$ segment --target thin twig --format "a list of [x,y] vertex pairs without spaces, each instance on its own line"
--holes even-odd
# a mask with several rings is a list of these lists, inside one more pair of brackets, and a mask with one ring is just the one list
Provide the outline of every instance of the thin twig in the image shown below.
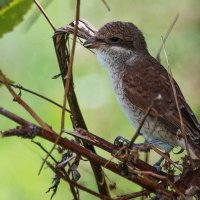
[[107,2],[105,1],[107,0],[102,0],[103,3],[106,7],[108,11],[112,11],[111,10]]
[[[120,155],[122,151],[124,151],[127,147],[128,146],[124,146],[120,148],[116,148],[116,146],[110,143],[104,139],[89,132],[83,129],[79,128],[74,131],[71,132],[67,131],[67,133],[84,141],[98,147],[107,152],[112,154],[113,155],[111,159],[109,159],[110,162],[113,158],[114,157],[120,160],[121,161],[123,161]],[[155,168],[148,164],[138,158],[136,160],[132,160],[131,163],[131,165],[138,168],[142,170],[146,170],[155,172],[155,173],[157,172]],[[160,174],[165,175],[167,175],[163,172],[159,172]],[[128,162],[127,164],[129,164]]]
[[144,158],[145,156],[144,161],[147,163],[149,163],[149,152],[145,152]]
[[166,176],[163,176],[158,174],[151,171],[144,171],[140,170],[130,169],[129,172],[137,175],[149,175],[155,178],[157,178],[161,180],[166,180]]
[[[58,146],[59,145],[65,149],[69,149],[77,154],[82,156],[89,160],[91,162],[92,162],[96,163],[100,165],[105,165],[107,162],[106,168],[119,175],[149,190],[149,191],[156,192],[158,188],[159,189],[167,195],[169,195],[173,193],[174,192],[168,191],[162,186],[157,184],[157,183],[158,182],[153,179],[149,179],[148,177],[135,176],[137,175],[132,175],[128,172],[126,175],[122,173],[122,169],[118,167],[120,166],[119,165],[110,161],[108,164],[108,160],[90,151],[83,147],[78,144],[71,141],[66,138],[61,137],[58,142]],[[5,131],[1,133],[3,137],[15,136],[19,136],[23,137],[28,138],[30,130],[30,128],[28,127],[21,127],[19,128],[6,131]],[[51,133],[46,130],[42,129],[41,128],[36,126],[37,130],[37,136],[41,137],[53,143],[57,140],[58,136],[55,132]]]
[[129,144],[129,148],[131,148],[138,136],[139,136],[140,132],[141,129],[144,124],[145,121],[151,110],[154,105],[154,100],[148,108],[143,118],[142,119],[142,120],[137,130],[136,131],[136,132],[132,138]]
[[[37,8],[34,10],[33,11],[28,18],[25,23],[25,31],[27,31],[31,29],[31,28],[35,23],[41,15],[40,14],[37,9],[39,9]],[[54,0],[50,0],[46,1],[42,0],[42,6],[45,10],[53,1]]]
[[[31,90],[24,87],[20,85],[9,83],[9,85],[20,90],[22,90],[34,95],[41,98],[42,99],[43,99],[61,108],[62,108],[62,105],[61,105],[54,101],[46,97],[45,96]],[[69,113],[71,113],[71,112],[70,110],[65,108],[65,111]],[[3,83],[1,80],[0,83]]]
[[65,110],[67,99],[67,97],[71,81],[72,73],[72,69],[74,58],[75,49],[76,43],[77,33],[78,27],[78,23],[80,11],[80,0],[77,0],[76,10],[75,21],[76,21],[73,38],[72,44],[71,55],[69,64],[66,78],[64,92],[63,105],[62,109],[61,124],[60,133],[55,143],[49,152],[44,159],[39,170],[38,174],[40,174],[42,169],[50,154],[52,153],[56,146],[58,141],[62,134],[65,127]]
[[[42,144],[33,140],[30,141],[32,142],[38,146],[46,153],[48,153],[48,150],[45,149],[42,145]],[[51,154],[50,157],[55,163],[58,163],[58,161],[56,161],[56,160]]]
[[[73,28],[76,22],[73,22],[69,24],[72,26],[69,31],[65,32],[57,30],[56,31],[53,38],[54,40],[54,44],[58,61],[60,69],[62,73],[62,77],[64,86],[66,81],[66,76],[64,76],[66,73],[68,66],[67,68],[66,61],[68,64],[70,56],[69,53],[69,48],[65,46],[69,41],[69,34],[73,33],[74,32],[74,28]],[[87,130],[87,127],[84,119],[79,106],[75,91],[74,90],[73,81],[71,81],[71,82],[68,95],[68,101],[70,109],[72,113],[71,121],[72,121],[73,128],[80,128],[80,127]],[[96,183],[98,187],[99,192],[103,195],[109,196],[109,190],[107,184],[105,180],[104,174],[101,167],[98,163],[92,162],[90,162],[93,171],[95,176]],[[88,38],[89,35],[93,35],[96,31],[88,24],[81,21],[78,25],[80,29],[79,29],[78,33],[80,33],[82,27],[86,27],[86,33],[87,31],[86,37]],[[95,147],[91,145],[92,144],[84,141],[81,141],[84,147],[92,152],[96,153]]]
[[[147,163],[148,165],[149,161],[149,152],[144,152],[144,159],[145,163]],[[141,198],[139,199],[144,200],[145,199],[145,195],[141,195]],[[145,191],[145,188],[142,188],[143,191]],[[146,144],[146,141],[145,142]]]
[[[104,159],[97,155],[90,152],[77,144],[70,141],[66,139],[60,138],[59,145],[60,145],[65,149],[70,149],[78,154],[82,155],[87,158],[91,161],[91,159],[95,162],[99,163],[99,161],[102,165],[108,164],[106,167],[119,175],[121,175],[121,173],[116,165],[116,169],[111,161],[109,163]],[[28,138],[26,137],[26,133],[28,137],[30,131],[29,130],[29,126],[27,129],[22,127],[22,128],[15,129],[4,132],[2,132],[3,137],[8,136],[13,136],[15,135],[24,137]],[[141,177],[140,178],[127,176],[122,176],[125,178],[131,179],[131,180],[144,187],[151,190],[152,192],[152,186],[154,189],[154,183],[149,180],[145,178],[143,181]],[[40,130],[38,126],[37,131],[37,135],[54,143],[57,138],[57,136],[53,133],[49,134],[48,131],[44,130]],[[170,193],[165,193],[168,191],[161,189],[156,183],[155,186],[156,188],[160,188],[166,195]],[[147,172],[150,173],[152,172]],[[98,160],[97,158],[98,156]]]
[[181,168],[168,157],[170,156],[168,156],[164,153],[155,147],[156,146],[151,145],[151,149],[152,149],[158,154],[171,164],[182,172],[182,168]]
[[165,43],[168,38],[168,36],[169,36],[177,21],[179,17],[179,14],[177,14],[174,19],[171,25],[167,31],[161,44],[158,50],[156,57],[156,58],[160,63],[160,54],[163,47],[163,42],[165,45]]
[[[80,14],[80,0],[77,0],[76,8],[75,23],[76,21],[75,25],[73,37],[72,46],[71,50],[69,63],[68,68],[67,74],[65,78],[66,79],[65,83],[63,103],[63,107],[64,109],[66,105],[67,97],[69,90],[70,85],[72,78],[72,71],[74,59],[75,50],[77,35],[78,26],[78,22]],[[62,133],[65,128],[65,110],[63,109],[62,111],[61,124],[61,128],[60,132]]]
[[64,175],[54,167],[54,166],[47,162],[47,164],[52,171],[54,171],[55,175],[56,174],[62,179],[75,187],[76,187],[94,196],[98,197],[102,199],[108,200],[112,200],[112,198],[102,195],[82,185],[81,185],[78,183],[69,179],[69,177],[67,177]]
[[117,196],[119,197],[114,200],[127,200],[132,199],[137,197],[141,197],[139,196],[143,197],[147,196],[150,192],[147,190],[143,190],[139,192],[135,192],[133,193],[120,196]]
[[[69,176],[67,172],[63,169],[61,169],[63,173],[65,178],[67,179],[65,180],[70,180],[68,183],[69,183],[70,189],[73,195],[74,199],[72,200],[80,200],[79,195],[78,187],[71,183],[73,182],[70,181],[72,181]],[[76,183],[78,182],[73,181]]]
[[33,110],[26,102],[22,100],[23,99],[19,97],[21,96],[18,96],[9,84],[5,76],[2,72],[1,70],[0,73],[0,78],[4,83],[4,84],[12,96],[13,96],[14,100],[15,101],[19,103],[38,123],[42,128],[47,130],[51,132],[52,131],[49,127]]
[[186,198],[186,196],[174,185],[176,184],[174,184],[169,180],[166,181],[170,184],[168,185],[172,185],[171,186],[176,192],[178,194],[183,198],[181,199],[188,200],[188,198]]
[[36,0],[33,0],[34,2],[37,6],[48,22],[54,31],[56,30],[56,29],[49,17],[48,17],[40,3]]
[[176,88],[175,87],[173,78],[171,69],[169,63],[168,57],[167,55],[165,46],[163,38],[162,37],[163,45],[163,49],[165,57],[167,64],[168,72],[168,76],[170,80],[170,82],[173,92],[175,100],[176,105],[178,112],[180,121],[181,131],[184,137],[183,136],[184,140],[187,154],[189,156],[190,162],[193,168],[193,164],[189,149],[189,147],[187,137],[184,126],[183,119],[180,108],[177,96]]
[[22,126],[27,127],[31,125],[29,122],[22,118],[16,115],[11,112],[10,112],[4,108],[2,107],[0,107],[0,114],[19,124]]
[[105,168],[107,164],[115,158],[118,156],[116,155],[120,155],[123,150],[128,149],[126,148],[128,147],[124,146],[122,147],[116,152],[115,152],[105,165],[103,167]]
[[[66,47],[66,42],[68,42],[69,37],[68,39],[70,32],[75,30],[74,29],[70,24],[70,29],[67,25],[66,29],[64,28],[57,29],[55,30],[53,39],[57,57],[64,85],[65,87],[65,79],[63,71],[64,72],[68,71],[67,70],[67,66],[66,65],[69,61],[69,52],[67,48]],[[71,118],[72,124],[74,128],[80,127],[86,129],[87,129],[84,119],[80,110],[75,92],[72,84],[70,84],[70,91],[68,95],[68,100],[72,116]],[[93,162],[91,164],[92,169],[94,173],[97,185],[99,190],[101,194],[108,195],[109,195],[109,191],[105,180],[104,183],[101,181],[106,179],[102,176],[105,176],[103,175],[101,166]],[[90,25],[86,23],[81,21],[88,30],[87,36],[96,32]],[[84,147],[88,149],[92,152],[96,153],[96,152],[93,146],[83,141],[83,143]],[[84,36],[85,38],[85,34],[83,34]]]
[[[114,145],[99,137],[84,130],[79,128],[76,131],[70,132],[67,133],[71,133],[72,136],[77,137],[84,140],[88,143],[91,143],[108,152],[108,153],[112,153],[115,148],[115,146]],[[10,112],[7,110],[1,107],[0,108],[0,114],[14,121],[24,127],[32,127],[37,125],[32,124],[15,114]],[[138,159],[132,163],[134,167],[136,167],[142,170],[146,170],[150,171],[155,172],[154,168],[151,166],[145,163],[141,160]],[[117,154],[119,153],[118,150],[116,154],[115,154],[118,159]],[[110,162],[106,163],[104,164],[106,165]],[[163,175],[167,175],[165,174],[162,172]],[[82,137],[79,136],[83,135],[82,136]],[[94,141],[94,142],[91,141],[95,140]],[[104,167],[106,167],[105,165]],[[50,138],[50,135],[49,136]]]

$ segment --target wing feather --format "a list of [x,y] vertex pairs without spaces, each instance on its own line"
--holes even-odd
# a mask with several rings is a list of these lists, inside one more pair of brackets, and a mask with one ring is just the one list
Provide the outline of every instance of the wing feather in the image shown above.
[[[180,124],[180,120],[172,88],[170,82],[169,78],[168,73],[164,67],[159,64],[159,62],[152,57],[148,56],[144,57],[139,59],[126,63],[126,73],[123,78],[124,91],[126,96],[129,100],[131,102],[140,108],[144,113],[148,108],[152,102],[159,94],[162,96],[162,100],[158,102],[155,102],[152,110],[150,115],[154,117],[156,116],[158,120],[164,124],[165,126],[171,133],[176,135],[178,130],[181,129]],[[178,85],[175,80],[174,80],[178,101],[182,116],[184,125],[186,131],[190,137],[195,143],[200,145],[200,129],[199,124],[194,114],[189,106],[186,102],[184,97]]]

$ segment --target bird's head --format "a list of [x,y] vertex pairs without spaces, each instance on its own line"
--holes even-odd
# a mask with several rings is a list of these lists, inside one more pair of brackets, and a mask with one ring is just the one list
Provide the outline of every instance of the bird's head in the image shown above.
[[118,21],[116,22],[111,22],[106,24],[97,31],[96,34],[84,42],[83,46],[89,49],[93,49],[96,54],[98,59],[103,65],[107,66],[111,66],[119,64],[123,64],[123,63],[136,55],[140,53],[147,52],[147,48],[146,43],[144,37],[142,33],[134,24],[126,22],[122,22]]

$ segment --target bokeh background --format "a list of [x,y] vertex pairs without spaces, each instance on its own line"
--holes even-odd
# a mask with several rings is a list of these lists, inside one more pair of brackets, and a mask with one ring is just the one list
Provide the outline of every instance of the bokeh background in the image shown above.
[[[146,38],[149,50],[153,56],[156,54],[161,43],[161,38],[166,32],[178,12],[180,16],[167,42],[166,47],[173,75],[179,84],[188,102],[199,119],[200,119],[200,31],[200,4],[199,0],[184,0],[180,1],[168,0],[159,0],[155,1],[149,0],[106,0],[112,10],[108,12],[101,0],[81,0],[81,18],[87,20],[97,28],[108,22],[117,20],[132,22],[142,30]],[[41,14],[36,18],[38,11],[35,4],[24,18],[23,22],[12,31],[0,38],[0,69],[11,79],[25,87],[40,93],[62,104],[63,91],[63,87],[60,79],[52,80],[53,76],[59,73],[52,38],[53,33],[49,25]],[[116,100],[114,94],[107,72],[98,64],[94,55],[77,43],[75,61],[74,66],[75,88],[83,115],[90,131],[112,142],[119,135],[123,135],[129,140],[135,131],[128,122]],[[42,157],[45,155],[40,149],[28,140],[17,138],[0,138],[0,200],[18,199],[23,200],[27,199],[36,200],[49,200],[51,195],[44,192],[51,186],[53,174],[49,169],[45,168],[40,176],[37,175],[41,162]],[[55,106],[22,91],[22,97],[42,118],[55,129],[59,131],[61,115],[61,110]],[[70,0],[58,0],[50,3],[46,10],[56,27],[60,27],[74,20],[75,6],[76,1]],[[31,121],[33,121],[29,115],[16,103],[12,101],[12,98],[5,88],[1,86],[0,91],[0,106],[8,109]],[[113,194],[124,194],[130,192],[138,191],[140,188],[106,171],[110,180],[117,183],[117,190],[113,191]],[[80,168],[82,176],[80,183],[91,187],[96,190],[96,186],[94,182],[93,175],[87,162],[82,162]],[[54,199],[72,199],[68,185],[62,182]],[[0,130],[4,130],[15,127],[17,125],[0,115]],[[97,199],[81,191],[81,199]],[[41,141],[48,150],[53,145],[36,138],[36,141]],[[69,116],[66,119],[66,129],[71,130]],[[150,161],[152,163],[159,157],[155,154],[151,154]],[[182,155],[176,156],[172,155],[174,160],[179,160]],[[167,65],[164,58],[162,55],[162,64]],[[97,150],[103,155],[108,157],[104,152]],[[60,155],[55,155],[58,159]],[[143,141],[140,137],[139,141]]]

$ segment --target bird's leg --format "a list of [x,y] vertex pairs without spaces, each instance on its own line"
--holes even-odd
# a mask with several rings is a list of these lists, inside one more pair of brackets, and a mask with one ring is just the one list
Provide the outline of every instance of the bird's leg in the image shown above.
[[[162,161],[163,163],[164,158],[163,155],[153,166],[155,167],[158,172],[160,172],[162,168],[161,165]],[[169,154],[171,150],[167,151],[163,154],[166,154],[169,158]]]
[[158,172],[161,171],[162,167],[161,166],[162,161],[163,163],[164,158],[162,157],[152,166],[155,167]]
[[[148,151],[151,147],[151,145],[155,145],[160,144],[162,143],[159,141],[154,141],[152,142],[153,141],[149,142],[141,143],[137,144],[133,144],[132,148],[135,148],[142,151]],[[114,141],[114,145],[118,147],[128,146],[130,143],[130,141],[121,136],[118,136]],[[161,168],[163,167],[160,166],[164,159],[164,157],[161,157],[153,166],[155,167],[157,171],[161,171]],[[165,153],[169,158],[169,154],[171,151],[171,149],[165,152]]]
[[114,141],[114,145],[118,147],[121,147],[125,145],[129,145],[130,141],[121,136],[117,136]]
[[[120,147],[125,146],[123,145],[129,146],[130,142],[130,141],[121,136],[118,136],[114,141],[114,145],[118,147]],[[143,143],[133,144],[132,147],[143,151],[148,151],[150,148],[150,144],[149,144],[145,142],[146,143]]]

